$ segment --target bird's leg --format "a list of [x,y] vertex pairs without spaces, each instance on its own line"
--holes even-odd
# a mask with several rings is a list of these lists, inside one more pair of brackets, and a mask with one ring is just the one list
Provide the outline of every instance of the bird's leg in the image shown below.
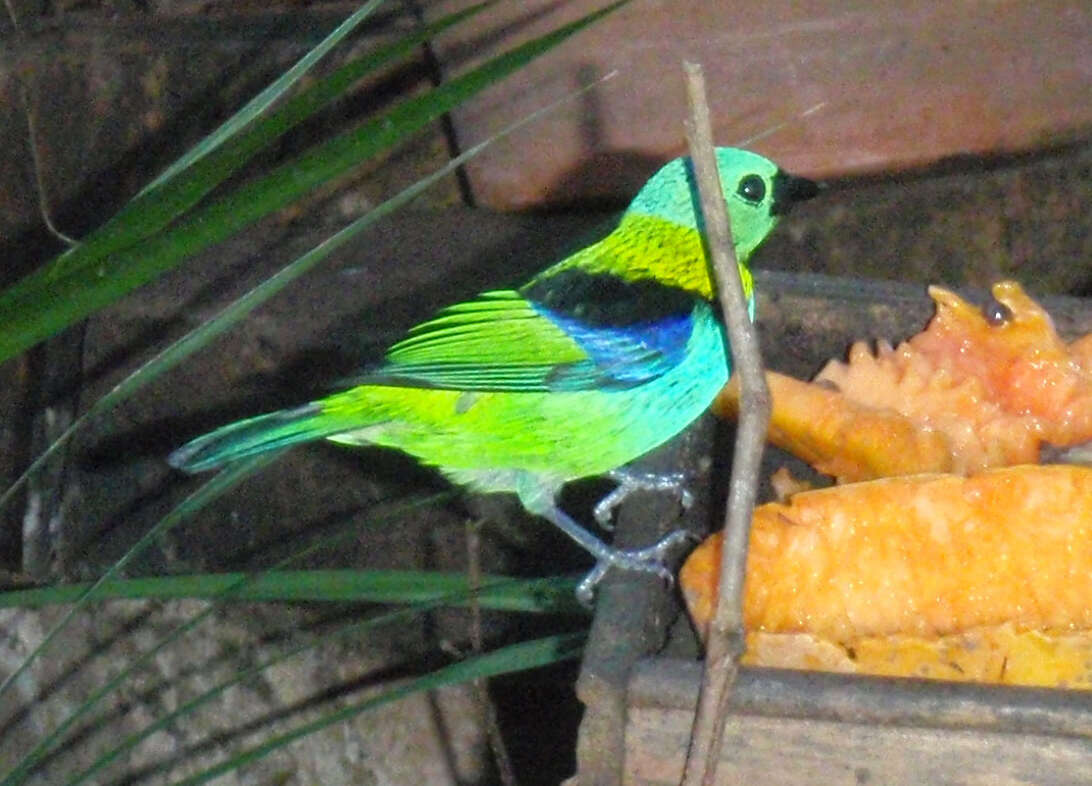
[[687,477],[682,473],[639,473],[623,469],[616,469],[606,475],[618,484],[615,489],[600,500],[594,508],[594,516],[599,526],[611,532],[614,528],[612,518],[614,510],[633,492],[638,490],[671,491],[679,495],[681,506],[687,509],[693,504],[693,496],[686,487]]
[[674,574],[665,564],[670,555],[682,544],[691,543],[696,536],[685,530],[679,530],[669,534],[651,546],[642,549],[624,550],[614,548],[597,539],[556,506],[552,506],[547,510],[533,511],[550,521],[583,547],[596,558],[596,565],[578,584],[576,594],[579,601],[589,607],[592,603],[595,588],[611,568],[655,573],[671,586],[674,581]]
[[596,565],[579,584],[575,593],[581,603],[590,606],[594,595],[594,589],[611,568],[655,573],[671,585],[674,580],[673,572],[666,567],[667,558],[681,544],[691,542],[696,537],[688,531],[680,530],[669,534],[653,545],[642,549],[624,550],[611,547],[601,541],[561,510],[555,503],[556,491],[527,477],[527,483],[521,483],[517,492],[526,510],[548,520],[596,558]]

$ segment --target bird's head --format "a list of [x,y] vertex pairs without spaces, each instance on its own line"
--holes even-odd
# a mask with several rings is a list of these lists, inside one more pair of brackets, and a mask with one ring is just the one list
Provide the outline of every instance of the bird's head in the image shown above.
[[[757,154],[736,148],[720,147],[715,150],[723,193],[728,209],[736,254],[739,261],[745,261],[771,231],[780,217],[796,202],[809,199],[818,193],[818,185],[812,181],[785,173],[773,162]],[[702,229],[698,191],[690,158],[677,158],[663,167],[645,185],[626,211],[664,219],[685,227]]]

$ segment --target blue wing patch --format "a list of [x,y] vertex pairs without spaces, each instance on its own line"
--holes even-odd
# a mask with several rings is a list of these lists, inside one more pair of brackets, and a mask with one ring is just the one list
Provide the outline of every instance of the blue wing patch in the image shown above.
[[540,306],[541,313],[568,333],[589,357],[584,361],[557,365],[545,379],[548,389],[558,391],[631,387],[642,384],[660,376],[682,361],[693,326],[693,313],[676,314],[653,321],[642,322],[622,327],[590,325],[576,318],[560,316]]

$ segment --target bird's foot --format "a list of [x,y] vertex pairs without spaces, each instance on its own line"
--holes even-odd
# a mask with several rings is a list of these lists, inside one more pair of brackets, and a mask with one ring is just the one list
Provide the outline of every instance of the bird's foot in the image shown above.
[[[681,530],[669,534],[653,545],[642,549],[623,550],[608,546],[580,525],[556,505],[555,499],[559,485],[544,484],[537,476],[525,474],[515,489],[526,510],[550,521],[596,559],[596,566],[579,584],[576,591],[577,599],[586,606],[591,606],[595,588],[611,568],[652,573],[664,579],[670,586],[675,579],[665,563],[679,545],[698,538],[695,534]],[[652,488],[679,488],[682,477],[673,477],[664,483],[663,476],[639,476],[643,480],[654,477]],[[649,486],[630,481],[633,488],[643,488]]]
[[614,528],[612,519],[614,510],[633,492],[639,490],[662,491],[672,491],[678,495],[682,506],[687,509],[693,504],[693,496],[686,487],[687,477],[682,473],[638,473],[617,468],[606,475],[618,484],[615,489],[600,500],[594,508],[594,517],[599,526],[611,532]]
[[695,534],[685,530],[678,530],[669,534],[653,545],[642,549],[623,550],[604,547],[603,551],[597,554],[597,564],[581,581],[576,590],[577,599],[586,606],[591,607],[594,596],[595,588],[611,568],[654,573],[664,580],[670,588],[674,582],[674,574],[665,564],[672,553],[682,544],[691,544],[699,539]]

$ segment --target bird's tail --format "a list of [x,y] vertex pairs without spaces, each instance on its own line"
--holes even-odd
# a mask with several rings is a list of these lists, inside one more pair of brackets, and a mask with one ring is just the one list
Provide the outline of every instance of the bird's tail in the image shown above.
[[172,452],[166,459],[171,466],[190,473],[206,471],[238,459],[298,443],[323,438],[345,429],[345,423],[323,416],[321,403],[312,403],[303,406],[279,411],[238,421],[219,428],[186,444]]

